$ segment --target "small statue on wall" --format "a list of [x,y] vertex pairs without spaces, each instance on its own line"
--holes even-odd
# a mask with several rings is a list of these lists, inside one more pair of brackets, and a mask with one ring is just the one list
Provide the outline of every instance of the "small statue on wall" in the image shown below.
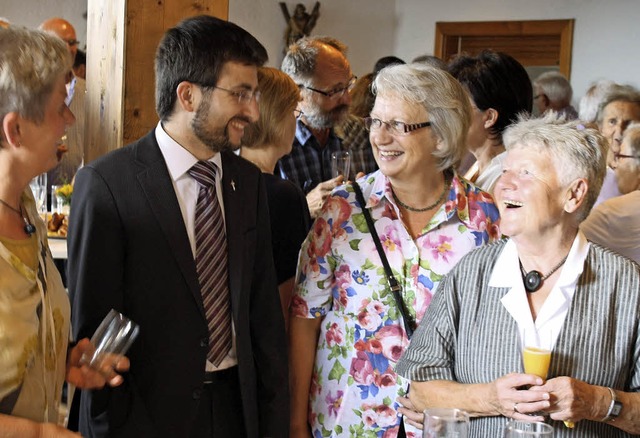
[[300,3],[296,5],[293,15],[290,15],[286,4],[287,3],[281,2],[279,3],[286,21],[287,21],[287,27],[285,33],[285,53],[289,46],[304,36],[309,36],[315,26],[319,16],[320,2],[316,2],[311,13],[308,13],[305,6]]

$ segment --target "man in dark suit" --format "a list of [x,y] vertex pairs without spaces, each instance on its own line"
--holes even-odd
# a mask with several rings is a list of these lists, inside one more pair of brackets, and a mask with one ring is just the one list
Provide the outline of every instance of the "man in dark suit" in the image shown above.
[[[156,54],[156,108],[161,120],[156,129],[137,142],[109,154],[84,167],[76,176],[69,235],[69,275],[74,317],[74,338],[89,337],[112,307],[140,324],[140,334],[128,354],[132,365],[121,388],[81,393],[80,430],[84,437],[284,437],[288,435],[288,395],[286,343],[270,247],[270,229],[264,183],[259,169],[230,152],[239,146],[245,126],[258,119],[257,67],[268,59],[264,47],[248,33],[234,24],[207,16],[187,19],[165,33]],[[215,248],[214,255],[224,254],[227,258],[222,274],[228,274],[228,281],[217,281],[228,293],[218,296],[230,306],[228,322],[211,324],[201,266],[200,195],[211,189],[216,203],[220,203],[227,250]],[[192,173],[194,165],[204,163],[216,169],[214,187],[206,188]],[[229,344],[219,359],[212,359],[211,346],[223,337],[211,334],[222,327],[228,332]],[[226,316],[220,310],[211,313]]]

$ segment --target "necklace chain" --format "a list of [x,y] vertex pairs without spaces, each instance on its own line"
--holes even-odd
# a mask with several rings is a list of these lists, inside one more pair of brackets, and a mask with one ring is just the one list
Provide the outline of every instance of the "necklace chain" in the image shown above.
[[524,282],[525,288],[529,293],[536,292],[542,286],[543,282],[559,269],[565,262],[568,256],[568,253],[564,258],[545,275],[542,275],[539,271],[535,270],[530,271],[526,272],[520,260],[519,263],[520,268]]
[[0,203],[1,203],[14,212],[22,217],[23,217],[23,213],[22,213],[21,209],[17,209],[15,208],[5,201],[1,199],[0,198]]
[[13,207],[4,200],[0,199],[0,203],[2,204],[20,216],[25,224],[23,229],[27,235],[31,236],[36,230],[35,226],[31,223],[29,221],[22,211],[22,206],[18,209]]
[[416,212],[423,212],[431,210],[438,206],[444,199],[448,191],[450,183],[449,179],[445,176],[444,186],[443,191],[439,198],[432,204],[426,207],[422,208],[418,208],[412,207],[404,203],[400,200],[392,189],[392,195],[395,201],[402,207],[409,211]]

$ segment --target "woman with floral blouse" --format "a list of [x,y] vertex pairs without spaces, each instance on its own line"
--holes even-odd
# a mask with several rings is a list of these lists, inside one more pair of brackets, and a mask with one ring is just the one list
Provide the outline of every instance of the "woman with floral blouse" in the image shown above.
[[338,187],[328,199],[301,249],[295,292],[291,309],[290,343],[292,398],[291,436],[379,437],[420,436],[409,424],[403,424],[398,398],[406,396],[409,382],[395,373],[395,364],[410,342],[404,327],[419,324],[439,282],[464,254],[498,237],[498,211],[489,195],[458,176],[454,170],[466,148],[464,144],[471,117],[469,98],[461,85],[446,72],[425,65],[411,64],[388,67],[379,73],[373,85],[377,97],[371,115],[365,121],[379,170],[358,180],[391,269],[402,288],[400,295],[407,311],[407,321],[403,320],[397,303],[389,288],[381,260],[351,184]]

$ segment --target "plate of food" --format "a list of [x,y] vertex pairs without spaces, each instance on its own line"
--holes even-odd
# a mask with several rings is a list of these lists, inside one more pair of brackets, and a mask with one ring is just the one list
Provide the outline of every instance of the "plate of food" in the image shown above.
[[54,213],[47,219],[47,236],[50,238],[66,239],[67,235],[68,227],[68,216],[64,214],[60,213]]

